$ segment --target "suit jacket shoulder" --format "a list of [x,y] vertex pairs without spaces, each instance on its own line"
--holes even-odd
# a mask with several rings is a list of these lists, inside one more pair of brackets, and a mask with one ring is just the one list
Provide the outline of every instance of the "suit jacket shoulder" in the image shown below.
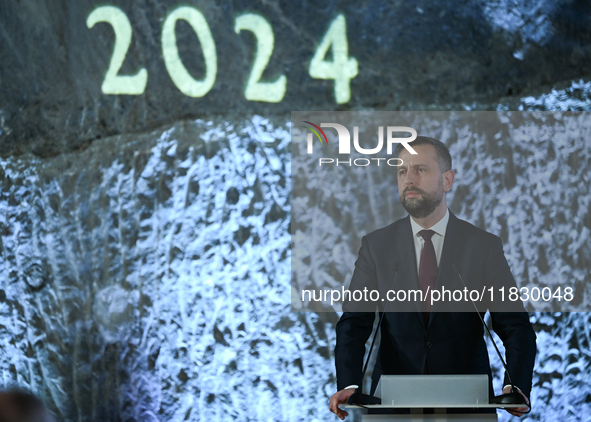
[[[457,218],[450,210],[450,218],[447,229],[450,230],[455,231],[461,236],[468,239],[492,242],[496,242],[501,241],[499,237],[493,234],[475,226],[467,221]],[[410,222],[410,216],[405,217],[395,221],[387,226],[377,229],[367,234],[366,237],[368,241],[379,241],[390,238],[394,235],[408,230],[412,233]]]
[[390,224],[384,227],[379,228],[373,231],[366,234],[365,236],[367,237],[371,237],[372,238],[382,236],[388,233],[393,233],[391,232],[396,231],[400,224],[405,221],[409,219],[406,217],[393,222]]
[[365,235],[365,238],[370,242],[381,242],[385,240],[392,240],[396,235],[401,234],[405,234],[405,232],[412,233],[410,222],[410,215],[403,218],[395,221],[387,226],[377,229]]

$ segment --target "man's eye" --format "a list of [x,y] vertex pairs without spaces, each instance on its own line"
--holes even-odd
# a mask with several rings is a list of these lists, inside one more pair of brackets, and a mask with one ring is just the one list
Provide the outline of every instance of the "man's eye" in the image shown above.
[[399,175],[404,175],[405,173],[404,169],[403,171],[402,169],[400,172],[399,170]]

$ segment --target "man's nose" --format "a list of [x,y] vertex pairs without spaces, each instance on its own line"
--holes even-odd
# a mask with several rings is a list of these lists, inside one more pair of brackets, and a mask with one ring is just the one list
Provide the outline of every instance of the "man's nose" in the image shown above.
[[416,178],[413,172],[409,171],[405,173],[405,182],[404,180],[405,185],[414,185],[416,182]]

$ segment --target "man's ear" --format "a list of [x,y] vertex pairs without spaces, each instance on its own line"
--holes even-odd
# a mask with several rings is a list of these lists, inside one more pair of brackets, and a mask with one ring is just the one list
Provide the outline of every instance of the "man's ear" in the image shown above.
[[444,192],[449,192],[453,186],[453,182],[455,178],[455,172],[452,170],[448,170],[443,173],[443,186]]

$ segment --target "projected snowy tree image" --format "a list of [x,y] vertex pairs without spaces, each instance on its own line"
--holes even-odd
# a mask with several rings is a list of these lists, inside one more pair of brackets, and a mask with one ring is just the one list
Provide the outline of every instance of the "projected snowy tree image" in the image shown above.
[[[3,2],[0,12],[0,330],[0,389],[20,386],[40,398],[57,421],[332,421],[327,401],[336,390],[334,346],[341,306],[298,300],[300,289],[348,286],[363,235],[405,216],[391,174],[361,172],[316,174],[299,165],[292,154],[301,127],[290,121],[290,112],[405,112],[420,133],[441,139],[452,151],[457,178],[447,200],[453,214],[500,237],[515,279],[539,289],[563,283],[581,292],[569,309],[540,305],[527,308],[538,339],[531,412],[519,421],[580,420],[591,412],[591,322],[587,307],[591,265],[591,144],[586,111],[591,110],[591,5],[580,1],[473,1],[391,2],[187,1],[163,0],[124,2],[23,0]],[[454,112],[490,112],[483,124],[459,124]],[[495,390],[500,393],[503,370],[489,342]],[[557,112],[530,125],[519,121],[520,112]],[[493,120],[505,128],[486,136],[484,127]],[[350,411],[349,421],[361,421],[360,411]],[[549,141],[545,130],[551,127],[557,135]],[[499,410],[499,421],[513,418]]]

